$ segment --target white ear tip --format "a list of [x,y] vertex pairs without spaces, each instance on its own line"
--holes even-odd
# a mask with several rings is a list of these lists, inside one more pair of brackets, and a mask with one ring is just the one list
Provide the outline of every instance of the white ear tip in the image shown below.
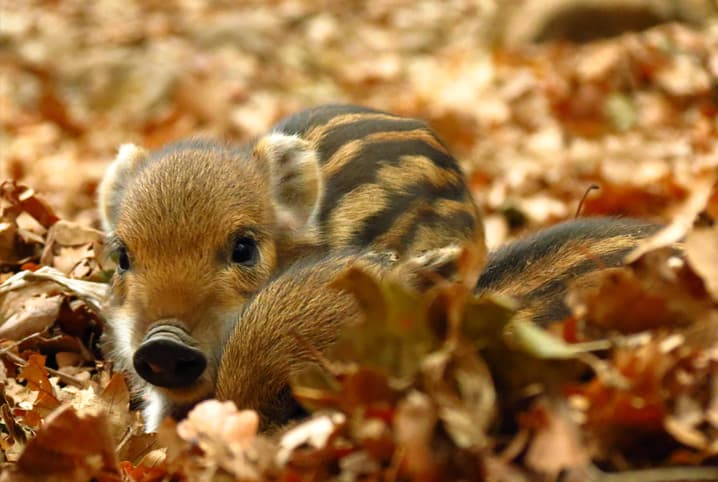
[[117,157],[117,161],[122,161],[129,160],[135,158],[139,154],[143,154],[143,149],[135,144],[130,143],[126,143],[119,146]]
[[279,132],[271,132],[262,138],[262,144],[265,149],[267,149],[276,155],[282,155],[290,151],[305,150],[309,149],[309,143],[297,135],[290,135]]

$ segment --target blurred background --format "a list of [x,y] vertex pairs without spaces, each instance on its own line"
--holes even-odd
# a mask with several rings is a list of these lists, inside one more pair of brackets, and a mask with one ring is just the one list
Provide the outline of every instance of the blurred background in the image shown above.
[[305,107],[328,102],[351,102],[426,119],[442,136],[465,167],[477,200],[486,212],[489,243],[494,246],[513,235],[574,216],[579,201],[592,182],[602,187],[588,195],[583,214],[622,214],[664,220],[689,191],[690,173],[697,165],[718,164],[718,0],[294,0],[232,1],[162,0],[94,0],[25,1],[3,0],[0,16],[0,177],[18,180],[44,195],[63,217],[96,226],[93,191],[120,143],[134,142],[151,148],[189,135],[206,135],[241,142],[261,133],[281,117]]

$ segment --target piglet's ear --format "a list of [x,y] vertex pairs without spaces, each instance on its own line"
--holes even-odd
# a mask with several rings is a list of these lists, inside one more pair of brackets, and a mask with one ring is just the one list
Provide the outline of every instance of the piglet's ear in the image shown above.
[[144,149],[133,144],[122,144],[115,159],[108,167],[98,188],[98,205],[103,229],[107,232],[112,232],[115,227],[119,213],[119,206],[129,181],[139,166],[148,158],[148,152]]
[[255,146],[253,154],[258,161],[268,169],[272,196],[280,226],[291,231],[304,231],[311,230],[320,204],[323,187],[319,163],[319,157],[312,144],[296,135],[289,135],[277,132],[273,132],[259,139]]

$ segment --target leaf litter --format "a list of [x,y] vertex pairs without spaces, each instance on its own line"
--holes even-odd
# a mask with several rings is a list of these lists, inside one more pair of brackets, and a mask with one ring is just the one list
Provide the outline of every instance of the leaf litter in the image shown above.
[[[712,87],[718,80],[718,31],[712,22],[699,29],[676,24],[582,44],[554,42],[494,48],[474,48],[499,9],[476,12],[474,2],[454,0],[443,6],[429,0],[388,6],[374,1],[363,11],[309,1],[229,7],[178,2],[174,11],[133,1],[120,11],[104,0],[80,14],[81,2],[71,1],[30,11],[30,6],[7,6],[1,31],[5,44],[3,73],[16,82],[0,89],[0,121],[9,135],[0,139],[0,193],[0,426],[1,480],[462,480],[718,480],[718,339],[716,221],[718,214],[718,109]],[[97,344],[104,326],[101,308],[114,263],[105,258],[92,195],[106,163],[119,144],[132,140],[153,147],[173,138],[198,133],[224,136],[240,141],[261,132],[283,115],[331,99],[355,102],[428,119],[462,160],[477,201],[486,213],[490,246],[572,216],[588,185],[601,186],[586,196],[581,215],[629,215],[664,222],[667,228],[635,250],[626,267],[598,272],[591,284],[571,287],[567,300],[573,315],[545,330],[522,319],[513,300],[488,294],[477,299],[471,291],[480,261],[462,258],[459,279],[441,282],[424,294],[355,268],[336,282],[357,295],[369,321],[346,334],[320,366],[293,378],[294,395],[312,414],[308,419],[271,434],[258,434],[257,414],[214,399],[198,405],[183,422],[164,421],[157,434],[145,434],[137,406],[122,377],[103,358]]]

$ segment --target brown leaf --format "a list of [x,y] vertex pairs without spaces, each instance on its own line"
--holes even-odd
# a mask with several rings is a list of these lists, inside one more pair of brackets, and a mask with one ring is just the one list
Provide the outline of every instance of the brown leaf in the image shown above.
[[259,424],[259,416],[254,410],[246,410],[238,411],[234,403],[230,401],[222,402],[215,400],[207,400],[200,403],[190,411],[186,419],[177,424],[176,431],[180,438],[192,446],[196,445],[201,449],[208,462],[217,467],[221,467],[241,479],[256,479],[260,465],[267,457],[260,457],[255,446]]
[[705,209],[718,178],[718,172],[714,167],[695,174],[690,195],[683,203],[678,211],[674,216],[670,224],[642,242],[626,256],[626,262],[630,263],[636,260],[649,251],[663,247],[669,246],[678,241],[689,231],[699,213]]
[[49,229],[41,259],[42,264],[55,267],[60,271],[75,278],[88,278],[99,273],[103,268],[102,253],[96,253],[95,249],[102,244],[103,233],[97,230],[66,221],[60,220]]
[[535,434],[529,445],[526,455],[526,463],[529,468],[555,478],[562,470],[586,466],[590,460],[588,453],[581,440],[576,424],[570,420],[567,409],[556,402],[552,403],[545,399],[535,404],[532,410],[541,412],[542,423],[535,430]]
[[128,461],[139,466],[151,467],[160,465],[165,460],[165,454],[164,450],[160,449],[156,433],[133,433],[122,445],[118,446],[117,454],[118,460]]
[[35,297],[26,300],[9,319],[0,325],[0,338],[19,340],[29,335],[42,332],[49,328],[54,323],[58,316],[63,299],[62,295],[56,295],[47,297],[43,296]]
[[294,451],[300,447],[306,445],[314,448],[321,449],[325,448],[331,438],[345,422],[347,418],[342,414],[335,413],[316,416],[293,427],[282,435],[279,444],[278,450],[276,454],[276,459],[279,465],[282,466],[289,462]]
[[12,203],[16,209],[27,212],[43,226],[47,229],[59,219],[47,202],[37,196],[31,188],[24,186],[13,181],[4,181],[0,186],[0,197],[4,198]]
[[416,373],[422,355],[431,350],[439,342],[426,324],[426,297],[396,278],[389,276],[380,278],[358,266],[351,266],[331,285],[337,288],[346,290],[355,296],[364,314],[363,322],[345,329],[329,354],[337,359],[355,361],[382,370],[398,378],[409,377]]
[[496,408],[496,392],[487,366],[477,355],[472,345],[460,345],[435,352],[426,357],[422,366],[424,378],[424,388],[435,404],[438,415],[444,425],[445,429],[457,447],[477,451],[485,447],[488,439],[486,431],[494,420]]
[[64,288],[74,295],[83,300],[96,316],[100,319],[105,319],[102,315],[102,304],[108,295],[109,287],[106,283],[100,283],[73,279],[69,278],[64,274],[51,267],[44,266],[34,271],[27,270],[17,273],[0,285],[0,295],[19,289],[27,289],[38,282],[51,281]]
[[130,462],[126,461],[122,461],[119,465],[124,480],[143,482],[157,482],[167,480],[168,474],[166,470],[154,465],[141,463],[135,466]]
[[64,246],[74,246],[88,244],[103,238],[103,234],[101,231],[75,223],[63,220],[59,220],[52,225],[48,231],[46,242],[49,244],[54,242]]
[[589,327],[599,328],[604,333],[609,330],[616,330],[622,333],[633,333],[649,329],[689,324],[706,317],[711,308],[712,304],[699,279],[686,264],[673,257],[673,253],[669,248],[647,253],[632,266],[600,270],[585,276],[580,283],[570,287],[567,303],[578,317],[586,320]]
[[215,400],[207,400],[199,404],[189,412],[188,417],[177,425],[177,432],[181,438],[189,442],[194,442],[205,438],[224,445],[232,445],[240,449],[249,445],[256,436],[258,429],[259,419],[257,413],[251,410],[238,411],[234,403],[230,401],[222,402]]
[[53,477],[57,480],[89,480],[93,478],[100,480],[118,480],[118,470],[114,452],[114,444],[110,435],[106,418],[103,414],[92,415],[88,414],[80,416],[70,406],[62,406],[49,415],[36,435],[28,444],[17,463],[17,474],[26,477]]
[[0,264],[10,264],[18,259],[16,247],[18,232],[17,225],[10,222],[0,222]]
[[130,412],[130,395],[123,375],[119,373],[114,373],[110,381],[98,397],[99,404],[103,409],[114,444],[119,445],[122,439],[131,435],[139,435],[142,431],[142,425],[137,419],[134,413]]
[[394,421],[394,427],[397,443],[404,452],[405,458],[404,462],[407,473],[413,478],[420,480],[431,480],[435,475],[437,468],[432,456],[432,442],[438,417],[436,412],[436,408],[428,396],[418,391],[412,391],[399,403]]
[[37,398],[34,404],[34,408],[44,415],[61,405],[48,378],[47,370],[45,368],[45,357],[38,354],[32,354],[27,363],[20,372],[19,377],[26,380],[29,388],[38,392]]
[[[690,414],[685,407],[681,413],[674,416],[669,415],[665,418],[664,423],[666,431],[683,444],[690,447],[700,450],[705,450],[709,448],[709,440],[706,435],[699,430],[697,426],[703,419],[703,408],[695,401],[687,402],[691,404]],[[685,399],[691,400],[685,396],[681,396],[678,400]]]
[[613,448],[617,446],[617,438],[630,445],[631,438],[623,435],[632,431],[657,434],[663,430],[663,421],[668,412],[666,404],[666,393],[663,385],[665,377],[676,365],[676,357],[661,344],[662,340],[650,339],[638,346],[619,347],[612,353],[611,364],[625,380],[622,384],[607,376],[598,377],[578,390],[585,397],[587,425],[598,439],[597,443]]
[[693,269],[703,280],[707,289],[715,301],[718,301],[718,225],[711,228],[696,229],[687,234],[684,244],[685,251],[688,261]]

